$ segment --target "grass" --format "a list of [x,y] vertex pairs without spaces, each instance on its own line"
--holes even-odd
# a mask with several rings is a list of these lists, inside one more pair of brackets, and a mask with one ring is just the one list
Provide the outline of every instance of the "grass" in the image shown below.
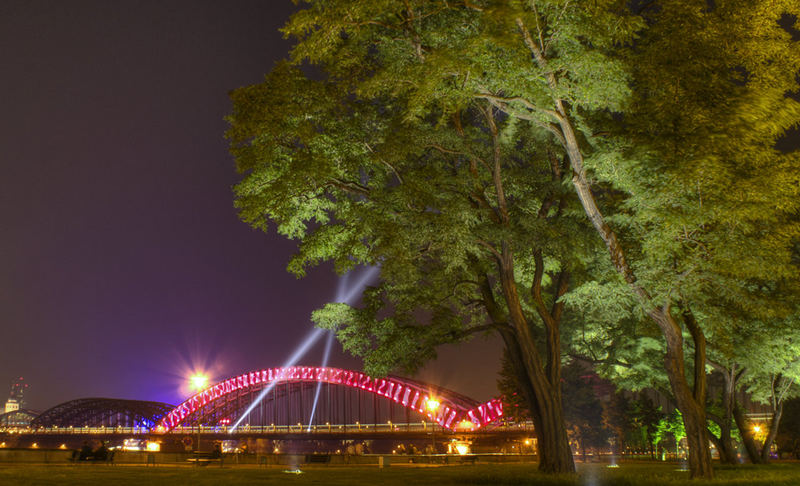
[[778,464],[767,466],[716,467],[717,477],[712,483],[689,481],[687,472],[681,471],[673,464],[624,464],[621,468],[612,469],[596,464],[578,465],[579,472],[577,476],[555,477],[538,474],[535,465],[510,464],[438,467],[415,467],[393,466],[386,468],[352,466],[342,467],[325,466],[305,467],[302,474],[287,474],[284,467],[258,468],[254,466],[217,467],[213,465],[203,468],[164,466],[146,468],[141,466],[69,465],[11,465],[1,464],[0,469],[0,485],[76,485],[81,484],[146,485],[314,485],[347,486],[363,484],[381,486],[433,485],[438,486],[460,485],[569,486],[675,486],[705,484],[725,486],[781,486],[800,485],[800,464]]

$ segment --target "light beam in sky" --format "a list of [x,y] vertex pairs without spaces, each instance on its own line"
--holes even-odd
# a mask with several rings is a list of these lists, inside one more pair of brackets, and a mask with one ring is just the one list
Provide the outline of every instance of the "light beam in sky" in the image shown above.
[[[364,287],[379,273],[379,267],[369,267],[361,276],[353,286],[347,287],[349,273],[344,275],[340,281],[337,290],[336,297],[336,301],[341,303],[350,304],[362,292]],[[324,333],[323,329],[315,328],[305,339],[301,344],[283,365],[284,368],[294,366],[308,351]],[[232,434],[244,419],[267,395],[274,387],[277,382],[272,382],[266,387],[262,391],[244,412],[236,421],[230,430]],[[323,359],[323,366],[327,366],[333,335],[331,331],[326,344]],[[314,415],[320,391],[320,384],[318,384],[311,416],[312,420]]]

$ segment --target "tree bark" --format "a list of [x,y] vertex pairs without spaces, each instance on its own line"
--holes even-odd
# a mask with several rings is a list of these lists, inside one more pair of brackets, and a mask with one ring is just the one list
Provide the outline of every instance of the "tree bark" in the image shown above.
[[[511,317],[513,326],[498,326],[499,332],[504,341],[508,355],[524,397],[528,403],[538,440],[539,470],[548,473],[574,473],[575,469],[572,453],[566,432],[561,401],[561,389],[560,382],[553,387],[546,378],[532,330],[525,320],[521,333],[519,319],[524,317],[521,312],[512,271],[510,276],[507,272],[500,271],[504,279],[511,279],[502,283],[506,300],[511,296],[512,300],[507,307],[516,309],[513,313],[517,317]],[[496,304],[488,277],[483,277],[481,291],[490,318],[497,323],[504,321],[504,316]],[[508,258],[512,259],[509,250]]]
[[717,368],[724,378],[724,385],[720,395],[722,404],[724,409],[724,415],[715,421],[720,428],[720,436],[716,442],[716,445],[720,455],[721,462],[733,465],[739,463],[736,449],[734,446],[732,438],[733,412],[735,398],[734,394],[736,378],[736,366],[734,365],[729,369],[722,367]]
[[713,434],[709,433],[709,437],[716,447],[719,453],[721,463],[732,465],[738,464],[738,459],[736,450],[733,445],[730,433],[730,428],[726,431],[720,426],[722,431],[719,438],[715,437]]
[[[560,381],[550,381],[551,376],[560,376],[560,362],[557,371],[549,366],[545,367],[530,325],[523,312],[513,270],[513,256],[509,243],[503,243],[499,266],[503,295],[508,307],[509,317],[517,338],[523,366],[528,376],[534,397],[534,411],[538,411],[537,432],[540,456],[539,470],[546,473],[575,473],[575,468],[572,452],[568,440],[563,414]],[[550,353],[560,353],[560,347],[557,342],[548,342],[546,347]],[[559,334],[548,332],[545,337],[549,341]],[[552,359],[547,361],[552,364]]]
[[[511,331],[501,331],[509,358],[515,371],[523,395],[529,405],[538,440],[539,470],[548,473],[570,473],[575,472],[571,449],[569,447],[563,420],[563,414],[556,414],[543,412],[543,402],[547,403],[546,399],[542,401],[541,396],[550,394],[548,390],[536,391],[532,380],[528,374],[518,338]],[[562,443],[566,443],[568,454],[564,454]]]

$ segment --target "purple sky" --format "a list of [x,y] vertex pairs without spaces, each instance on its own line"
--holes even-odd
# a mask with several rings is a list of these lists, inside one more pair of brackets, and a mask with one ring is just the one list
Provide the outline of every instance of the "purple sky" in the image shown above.
[[[256,83],[289,48],[277,30],[287,19],[293,4],[277,0],[64,1],[6,0],[0,3],[0,94],[0,149],[0,401],[4,401],[13,378],[22,375],[29,384],[28,407],[42,410],[68,399],[99,396],[180,402],[185,376],[193,366],[208,367],[220,378],[263,367],[280,366],[310,329],[309,314],[336,295],[337,277],[325,266],[300,281],[285,272],[285,265],[295,246],[277,235],[256,232],[237,219],[230,190],[237,178],[223,135],[231,88]],[[444,350],[438,363],[431,364],[417,376],[483,400],[494,395],[501,343],[479,339],[465,348]],[[331,364],[356,368],[359,362],[342,355],[338,345]],[[322,354],[319,345],[303,364],[318,364]]]

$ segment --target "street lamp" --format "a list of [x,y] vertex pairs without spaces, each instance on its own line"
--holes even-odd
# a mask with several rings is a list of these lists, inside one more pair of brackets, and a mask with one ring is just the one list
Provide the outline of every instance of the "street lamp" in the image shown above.
[[426,406],[432,417],[434,421],[432,425],[432,453],[435,453],[435,440],[436,420],[435,415],[441,404],[437,399],[433,398],[429,398],[426,402]]
[[208,376],[202,373],[197,373],[189,378],[190,382],[190,388],[197,392],[201,391],[207,387],[209,379]]
[[[208,386],[209,378],[205,373],[197,373],[189,378],[190,387],[196,394],[202,391]],[[198,418],[197,446],[195,450],[200,451],[201,426]]]

